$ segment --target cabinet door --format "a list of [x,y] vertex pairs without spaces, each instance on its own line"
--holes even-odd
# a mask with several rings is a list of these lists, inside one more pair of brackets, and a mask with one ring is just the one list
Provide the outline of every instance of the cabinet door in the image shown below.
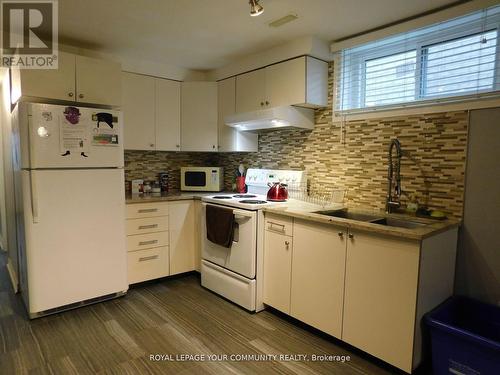
[[219,151],[226,152],[234,151],[235,137],[236,130],[233,128],[226,125],[224,120],[226,116],[231,115],[235,113],[235,107],[236,99],[235,95],[236,85],[236,77],[232,77],[218,82],[218,141]]
[[217,117],[217,82],[183,82],[181,86],[181,151],[217,151],[217,138],[218,134]]
[[195,270],[196,266],[195,261],[196,232],[195,227],[195,209],[193,200],[188,200],[184,201],[178,201],[169,203],[169,221],[170,243],[170,275],[191,271]]
[[236,76],[236,113],[243,113],[258,110],[264,108],[265,104],[265,69],[260,69],[255,71]]
[[266,98],[269,107],[273,107],[297,104],[306,103],[306,58],[302,57],[281,63],[269,66],[265,68]]
[[83,56],[76,56],[76,79],[77,101],[80,102],[114,106],[120,106],[122,102],[121,99],[121,65],[118,63],[91,58]]
[[291,237],[269,231],[265,231],[264,260],[264,274],[263,299],[264,303],[269,305],[285,313],[290,314],[290,298],[291,276],[292,257],[293,241]]
[[348,239],[346,263],[344,314],[342,339],[350,344],[367,352],[401,369],[411,373],[415,321],[419,258],[419,243],[372,234],[353,232],[353,238]]
[[124,128],[124,145],[125,149],[136,150],[155,150],[155,79],[147,76],[129,73],[122,73],[123,108]]
[[163,79],[156,79],[156,124],[155,128],[156,138],[156,150],[165,151],[180,151],[181,106],[181,86],[180,82]]
[[294,224],[294,243],[292,261],[291,303],[290,311],[292,316],[308,324],[338,338],[341,338],[343,307],[347,228],[336,227],[310,222],[295,222]]
[[24,96],[53,99],[71,101],[75,101],[75,55],[63,52],[59,52],[58,69],[31,69],[13,70],[12,74],[13,96],[16,101],[20,95]]
[[226,116],[231,115],[235,113],[235,108],[236,78],[232,77],[218,82],[218,139],[219,151],[224,152],[254,152],[258,151],[258,134],[246,132],[240,132],[233,128],[226,125],[224,120]]

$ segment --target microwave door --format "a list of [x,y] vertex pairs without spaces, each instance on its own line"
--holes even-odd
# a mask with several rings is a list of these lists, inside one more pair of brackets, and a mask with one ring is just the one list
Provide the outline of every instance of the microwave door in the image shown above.
[[206,172],[202,171],[189,171],[185,172],[185,186],[188,187],[198,187],[202,188],[207,186],[207,179]]

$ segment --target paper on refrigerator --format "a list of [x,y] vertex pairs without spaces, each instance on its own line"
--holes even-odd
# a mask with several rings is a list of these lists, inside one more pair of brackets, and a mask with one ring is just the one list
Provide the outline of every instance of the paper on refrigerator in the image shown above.
[[76,124],[72,124],[66,120],[65,116],[60,116],[60,151],[62,155],[69,151],[72,154],[89,153],[89,136],[90,138],[89,130],[89,126],[84,122],[80,122]]

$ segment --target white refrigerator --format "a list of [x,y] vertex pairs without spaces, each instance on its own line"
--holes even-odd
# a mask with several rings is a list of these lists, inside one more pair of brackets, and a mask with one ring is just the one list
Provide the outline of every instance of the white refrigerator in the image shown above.
[[125,224],[123,133],[121,112],[111,110],[46,104],[19,103],[13,112],[15,181],[20,289],[30,317],[35,317],[122,295],[128,290]]

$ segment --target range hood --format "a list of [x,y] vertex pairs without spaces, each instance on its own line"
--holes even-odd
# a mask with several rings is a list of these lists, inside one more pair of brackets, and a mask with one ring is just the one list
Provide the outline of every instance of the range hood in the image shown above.
[[238,130],[243,131],[250,131],[255,132],[267,130],[274,130],[288,128],[297,128],[312,129],[314,126],[314,109],[289,106],[282,106],[244,113],[240,113],[228,116],[226,116],[225,121],[226,125],[233,127]]

